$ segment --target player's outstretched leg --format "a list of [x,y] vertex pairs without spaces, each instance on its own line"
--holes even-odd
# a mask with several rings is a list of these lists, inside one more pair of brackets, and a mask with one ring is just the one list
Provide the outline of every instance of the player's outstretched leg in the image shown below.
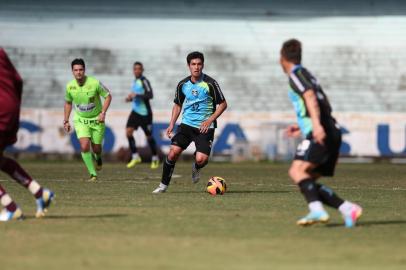
[[196,152],[195,158],[195,162],[192,165],[192,182],[195,184],[199,182],[200,178],[200,173],[201,169],[207,165],[208,161],[208,155],[205,154],[200,152]]
[[163,165],[162,179],[161,182],[157,188],[151,193],[156,194],[157,194],[166,192],[171,180],[172,174],[174,170],[176,162],[180,154],[182,153],[183,149],[177,146],[172,145],[169,153]]
[[0,164],[0,169],[7,174],[17,182],[29,190],[33,194],[36,199],[37,207],[36,217],[42,217],[44,216],[54,197],[54,193],[48,189],[42,188],[37,181],[33,180],[29,174],[14,160],[6,157],[2,157]]
[[4,222],[6,221],[23,219],[24,218],[23,214],[21,210],[17,205],[11,198],[7,193],[4,188],[0,185],[0,202],[3,208],[1,212],[0,213],[0,222]]
[[361,207],[353,202],[345,201],[338,196],[333,190],[326,186],[321,184],[317,184],[318,191],[323,203],[336,209],[339,210],[343,217],[345,225],[347,228],[355,227],[357,221],[361,216],[363,211]]
[[165,162],[163,163],[163,167],[162,178],[161,182],[159,185],[152,193],[157,194],[166,192],[171,180],[172,174],[174,170],[176,162],[176,159],[175,161],[169,160],[169,154],[166,158]]
[[132,134],[128,134],[128,131],[127,133],[127,137],[129,145],[129,147],[131,151],[131,159],[129,163],[127,164],[127,168],[131,168],[138,164],[142,162],[141,158],[138,153],[134,137]]
[[349,201],[345,201],[338,196],[332,189],[320,183],[316,183],[316,187],[322,202],[327,205],[340,211],[343,217],[346,227],[350,228],[355,226],[357,221],[362,215],[362,208],[358,205]]
[[152,153],[151,168],[152,169],[157,169],[159,166],[159,158],[157,152],[157,147],[156,142],[152,135],[148,135],[150,136],[147,136],[147,140]]

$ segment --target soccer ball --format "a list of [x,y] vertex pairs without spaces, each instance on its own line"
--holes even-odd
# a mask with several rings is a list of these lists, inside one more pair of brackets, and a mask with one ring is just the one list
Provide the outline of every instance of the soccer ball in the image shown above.
[[207,192],[214,196],[215,195],[223,195],[226,191],[227,187],[226,184],[225,179],[215,176],[209,179],[207,186]]

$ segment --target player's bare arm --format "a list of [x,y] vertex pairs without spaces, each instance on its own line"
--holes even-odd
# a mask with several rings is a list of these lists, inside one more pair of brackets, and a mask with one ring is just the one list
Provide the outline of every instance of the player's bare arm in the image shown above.
[[100,122],[104,122],[105,120],[106,113],[111,103],[112,99],[112,97],[110,93],[105,99],[103,104],[102,111],[99,115],[98,120]]
[[71,130],[71,127],[69,122],[69,118],[72,110],[72,103],[67,101],[65,101],[64,110],[64,118],[63,125],[64,129],[68,134]]
[[225,100],[217,106],[216,110],[206,121],[202,122],[201,126],[200,127],[200,132],[203,133],[207,133],[211,125],[227,108],[227,103]]
[[166,134],[170,139],[172,136],[172,132],[178,118],[181,112],[182,107],[180,105],[176,104],[175,103],[172,109],[172,113],[170,123],[167,129],[166,130]]
[[310,90],[306,91],[303,95],[310,117],[312,121],[313,129],[312,133],[315,141],[320,144],[324,144],[324,140],[326,136],[326,134],[323,127],[320,122],[320,110],[314,90],[310,89]]

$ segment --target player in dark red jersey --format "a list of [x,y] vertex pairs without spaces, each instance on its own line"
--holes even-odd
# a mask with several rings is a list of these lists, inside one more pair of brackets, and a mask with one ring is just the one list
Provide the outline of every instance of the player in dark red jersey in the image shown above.
[[[4,149],[8,146],[14,144],[17,140],[17,133],[19,126],[19,118],[23,83],[20,76],[9,59],[4,49],[0,47],[0,170],[7,174],[31,192],[36,197],[37,208],[36,217],[39,218],[44,216],[54,197],[54,193],[47,189],[41,187],[37,181],[33,180],[29,174],[14,160],[3,155]],[[4,209],[0,213],[0,221],[7,221],[15,219],[23,219],[22,211],[6,192],[4,188],[0,185],[0,203]]]

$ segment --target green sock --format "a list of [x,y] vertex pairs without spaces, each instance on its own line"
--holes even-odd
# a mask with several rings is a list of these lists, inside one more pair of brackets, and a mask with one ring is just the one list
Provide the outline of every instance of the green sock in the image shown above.
[[88,170],[89,174],[96,176],[97,175],[95,169],[92,158],[92,156],[91,152],[81,152],[82,158]]

